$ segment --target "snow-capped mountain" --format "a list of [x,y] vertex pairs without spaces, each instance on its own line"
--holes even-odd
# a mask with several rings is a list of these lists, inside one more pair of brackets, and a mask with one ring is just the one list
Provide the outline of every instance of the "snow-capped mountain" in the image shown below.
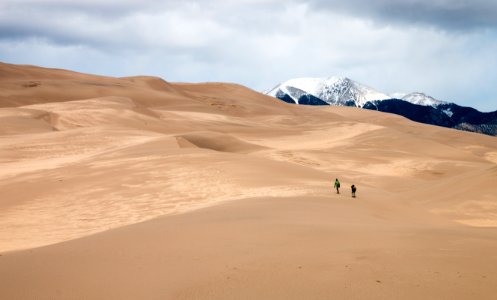
[[[411,103],[414,104],[426,106],[434,106],[432,107],[442,104],[447,104],[447,102],[442,101],[435,99],[434,98],[423,93],[415,92],[402,96],[400,99]],[[394,98],[396,97],[392,97],[390,98]]]
[[426,106],[434,106],[448,103],[436,99],[423,93],[415,92],[407,94],[403,93],[399,93],[388,95],[365,85],[345,77],[331,77],[327,78],[299,78],[291,79],[278,85],[265,93],[271,96],[281,99],[285,97],[297,104],[310,104],[308,103],[301,103],[302,98],[308,98],[312,96],[321,100],[331,105],[354,106],[363,107],[367,102],[377,100],[396,99],[400,99],[414,104]]
[[309,98],[309,96],[315,97],[331,105],[356,106],[361,107],[369,101],[378,100],[391,99],[391,97],[372,88],[354,81],[345,77],[330,77],[328,78],[300,78],[292,79],[278,85],[265,94],[282,99],[286,96],[287,100],[292,100],[297,104],[301,104],[302,97]]
[[292,79],[278,85],[266,93],[271,96],[292,104],[321,105],[354,106],[367,109],[398,114],[414,121],[429,124],[492,135],[497,135],[497,112],[483,113],[469,107],[462,107],[456,104],[438,100],[422,93],[399,94],[387,95],[365,85],[344,77],[331,77],[327,78],[300,78]]

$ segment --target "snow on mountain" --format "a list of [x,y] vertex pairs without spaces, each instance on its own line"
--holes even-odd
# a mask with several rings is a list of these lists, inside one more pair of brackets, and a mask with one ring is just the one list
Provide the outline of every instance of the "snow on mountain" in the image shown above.
[[407,101],[414,104],[426,106],[430,106],[434,107],[441,104],[445,104],[448,102],[441,101],[433,98],[433,97],[426,95],[423,93],[414,92],[406,95],[399,99],[401,99]]
[[438,100],[421,93],[402,94],[398,93],[387,95],[369,87],[344,77],[330,77],[328,78],[300,78],[292,79],[278,85],[271,90],[265,93],[286,102],[304,105],[322,105],[355,106],[368,109],[397,114],[418,122],[463,130],[497,136],[497,112],[482,113],[470,107],[462,107],[456,104]]
[[407,93],[400,93],[396,92],[398,93],[392,93],[388,95],[393,99],[401,99],[407,95],[409,94]]
[[330,77],[328,78],[301,78],[291,79],[275,87],[266,94],[279,98],[278,95],[286,94],[290,97],[298,104],[300,99],[303,95],[308,94],[318,98],[332,105],[349,105],[362,107],[367,101],[389,99],[392,97],[377,91],[372,88],[354,81],[348,78],[342,77]]

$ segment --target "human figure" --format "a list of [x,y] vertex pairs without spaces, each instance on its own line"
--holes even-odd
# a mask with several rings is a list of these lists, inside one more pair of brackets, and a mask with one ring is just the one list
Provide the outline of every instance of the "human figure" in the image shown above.
[[337,193],[338,195],[339,193],[340,183],[338,179],[336,179],[334,185],[335,189],[336,187]]
[[354,198],[357,196],[355,194],[357,189],[355,185],[352,185],[351,187],[352,193],[352,197]]

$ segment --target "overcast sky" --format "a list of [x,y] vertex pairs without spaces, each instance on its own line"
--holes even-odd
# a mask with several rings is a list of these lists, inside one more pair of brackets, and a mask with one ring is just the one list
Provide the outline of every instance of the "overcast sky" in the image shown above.
[[346,76],[385,93],[408,92],[423,92],[435,98],[477,108],[483,111],[497,110],[497,0],[297,0],[293,1],[263,0],[160,1],[152,0],[92,0],[82,1],[60,0],[0,0],[0,60],[8,63],[31,64],[111,76],[156,75],[170,81],[202,82],[209,81],[236,82],[260,91],[269,89],[280,82],[297,77],[315,77]]

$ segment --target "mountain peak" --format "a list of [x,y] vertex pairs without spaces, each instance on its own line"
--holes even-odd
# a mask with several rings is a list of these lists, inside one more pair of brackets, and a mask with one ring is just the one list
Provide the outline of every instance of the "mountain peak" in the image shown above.
[[497,135],[497,112],[482,113],[472,108],[461,107],[456,104],[438,100],[423,93],[417,92],[406,94],[395,93],[389,96],[346,77],[333,76],[326,78],[299,78],[291,79],[278,85],[270,91],[266,93],[283,101],[296,104],[311,105],[323,105],[352,106],[392,113],[404,116],[414,121],[430,124],[493,135]]
[[434,98],[423,93],[418,92],[414,92],[403,96],[401,99],[409,102],[415,104],[426,106],[436,106],[441,104],[445,104],[448,102],[441,101]]
[[335,76],[325,78],[299,78],[291,79],[277,86],[266,94],[276,97],[280,94],[284,93],[294,100],[298,105],[300,97],[307,96],[312,96],[318,98],[331,105],[356,106],[362,107],[366,102],[374,100],[382,100],[392,98],[387,95],[377,91],[372,88],[345,77]]

